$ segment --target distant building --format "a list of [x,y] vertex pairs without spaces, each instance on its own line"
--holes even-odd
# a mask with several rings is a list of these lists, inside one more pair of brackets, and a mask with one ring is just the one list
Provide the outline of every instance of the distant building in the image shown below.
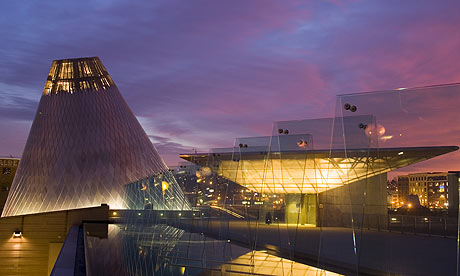
[[19,163],[19,159],[17,158],[1,158],[0,156],[0,214],[3,209],[5,203],[7,199],[9,191],[15,175]]
[[[409,195],[414,195],[418,196],[421,205],[433,209],[451,209],[459,204],[457,199],[457,204],[453,203],[454,198],[458,198],[458,177],[459,173],[454,171],[450,171],[448,172],[434,172],[418,173],[398,176],[398,193],[401,206],[406,202]],[[451,208],[448,207],[452,204]]]
[[400,175],[402,176],[398,176],[397,187],[398,185],[398,205],[404,205],[404,203],[408,201],[409,189],[409,177],[406,175]]
[[220,205],[240,203],[245,199],[242,196],[241,190],[245,188],[238,184],[220,176],[213,172],[208,167],[204,167],[190,162],[180,162],[178,166],[174,168],[173,173],[177,181],[184,191],[185,194],[190,203],[194,206],[213,205]]
[[397,208],[398,206],[399,201],[398,198],[398,191],[397,182],[394,178],[392,181],[387,181],[387,200],[388,208],[393,209]]

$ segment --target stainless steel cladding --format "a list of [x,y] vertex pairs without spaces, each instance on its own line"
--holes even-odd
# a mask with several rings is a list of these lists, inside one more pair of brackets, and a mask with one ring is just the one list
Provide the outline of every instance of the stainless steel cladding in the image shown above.
[[[13,182],[2,216],[10,216],[97,206],[105,202],[113,209],[134,206],[141,209],[144,205],[158,209],[190,209],[189,205],[175,179],[167,176],[168,168],[125,101],[105,68],[97,57],[75,59],[57,60],[53,62],[25,147],[16,176]],[[153,179],[149,185],[140,185],[135,197],[127,194],[127,187],[144,179]],[[134,197],[138,201],[140,193],[145,193],[144,202],[130,202]]]

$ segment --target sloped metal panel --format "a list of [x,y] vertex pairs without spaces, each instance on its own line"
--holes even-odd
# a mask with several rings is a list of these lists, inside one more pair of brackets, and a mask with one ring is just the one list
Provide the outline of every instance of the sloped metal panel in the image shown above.
[[[6,203],[2,216],[10,216],[97,206],[105,202],[112,208],[126,208],[133,205],[130,201],[133,197],[126,193],[126,185],[147,178],[162,178],[169,170],[137,120],[99,59],[99,57],[54,61],[30,132],[19,167]],[[174,178],[167,177],[167,190],[158,189],[156,193],[149,193],[150,201],[168,202],[168,204],[153,204],[159,209],[188,209],[189,205]]]

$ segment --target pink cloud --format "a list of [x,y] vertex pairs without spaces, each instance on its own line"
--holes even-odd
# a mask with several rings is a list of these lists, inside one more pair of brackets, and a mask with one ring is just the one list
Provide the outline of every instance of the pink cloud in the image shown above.
[[[187,3],[175,1],[143,3],[95,3],[86,0],[57,6],[52,2],[43,1],[39,4],[0,3],[1,23],[8,27],[0,29],[0,33],[5,39],[0,46],[0,84],[21,85],[19,93],[30,110],[35,108],[31,101],[37,103],[52,59],[99,55],[136,115],[146,120],[141,122],[149,134],[168,138],[168,146],[224,146],[232,143],[235,137],[271,134],[272,121],[332,116],[334,112],[335,95],[344,93],[426,85],[458,81],[460,76],[458,68],[460,37],[460,19],[457,14],[459,3],[449,2],[444,4],[415,1],[388,1],[380,2],[358,1],[301,2],[257,1],[233,1],[229,3],[206,1]],[[3,122],[12,122],[19,119],[30,123],[34,112],[23,112],[24,106],[20,102],[0,107],[0,115]],[[2,137],[7,143],[0,144],[0,155],[9,151],[13,140],[11,133]],[[26,139],[28,128],[21,124],[18,141]],[[40,16],[32,11],[42,10]]]

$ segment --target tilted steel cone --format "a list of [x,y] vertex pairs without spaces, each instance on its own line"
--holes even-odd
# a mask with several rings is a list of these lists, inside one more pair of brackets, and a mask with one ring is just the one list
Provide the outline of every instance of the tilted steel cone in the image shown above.
[[[190,208],[179,186],[124,99],[100,60],[96,57],[53,61],[37,111],[25,147],[20,163],[3,211],[2,216],[9,216],[90,207],[106,203],[112,208],[186,209]],[[166,192],[162,183],[168,183]]]

